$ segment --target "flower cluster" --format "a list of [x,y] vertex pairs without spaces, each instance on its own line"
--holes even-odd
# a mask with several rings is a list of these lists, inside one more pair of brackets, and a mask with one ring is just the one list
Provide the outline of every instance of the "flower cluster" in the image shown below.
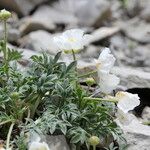
[[[114,90],[116,89],[120,81],[120,80],[116,75],[112,74],[112,72],[111,71],[115,63],[116,59],[111,53],[110,49],[108,48],[104,48],[106,49],[103,49],[98,59],[95,59],[95,63],[97,70],[98,74],[100,91],[105,94],[109,94]],[[54,40],[58,47],[62,50],[69,50],[67,51],[74,50],[81,50],[86,45],[87,41],[87,35],[84,35],[84,33],[82,30],[78,29],[71,29],[73,30],[68,30],[64,32],[61,36],[55,37]],[[129,111],[134,109],[134,108],[140,104],[139,98],[137,94],[133,94],[126,92],[118,92],[115,97],[112,98],[118,101],[117,108],[118,106],[118,109],[116,115],[116,116],[119,120],[121,123],[125,124],[129,123],[132,119],[132,115],[128,113]]]
[[6,20],[11,17],[11,13],[8,11],[4,9],[0,11],[0,20]]

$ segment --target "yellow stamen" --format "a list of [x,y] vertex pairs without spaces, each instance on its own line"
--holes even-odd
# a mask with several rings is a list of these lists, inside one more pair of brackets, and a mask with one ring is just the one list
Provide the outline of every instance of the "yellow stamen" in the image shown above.
[[69,38],[68,41],[71,42],[75,42],[78,41],[74,38]]

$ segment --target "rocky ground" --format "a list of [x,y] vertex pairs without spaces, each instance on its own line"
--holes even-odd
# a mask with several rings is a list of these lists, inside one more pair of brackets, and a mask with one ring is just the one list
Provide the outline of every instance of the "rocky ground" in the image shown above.
[[[52,55],[56,54],[58,50],[53,43],[52,37],[67,29],[74,28],[80,28],[91,34],[92,36],[87,47],[78,55],[79,62],[79,70],[86,71],[92,68],[91,60],[98,57],[103,47],[110,47],[117,59],[117,67],[115,67],[113,71],[121,78],[120,88],[125,90],[130,89],[134,89],[134,92],[138,92],[141,98],[143,111],[142,113],[141,122],[146,121],[150,121],[150,78],[150,0],[78,0],[12,0],[1,0],[0,5],[1,9],[5,8],[13,11],[12,17],[9,21],[9,28],[8,39],[10,46],[24,52],[23,62],[24,66],[28,62],[28,58],[33,54],[37,54],[45,50]],[[148,126],[139,124],[136,122],[128,127],[122,127],[126,135],[129,146],[128,150],[149,150],[150,144],[150,127]],[[71,61],[69,56],[64,55],[63,59],[68,62]],[[0,24],[0,38],[1,40],[3,31],[2,24]],[[138,90],[142,88],[142,92]]]

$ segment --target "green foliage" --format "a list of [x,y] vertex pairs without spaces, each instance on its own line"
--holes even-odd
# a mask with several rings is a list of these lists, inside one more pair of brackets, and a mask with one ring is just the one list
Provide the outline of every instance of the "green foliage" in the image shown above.
[[21,132],[19,136],[16,136],[16,140],[15,138],[14,143],[16,144],[17,148],[17,150],[26,150],[27,148],[27,139],[25,134],[23,133],[25,132]]
[[101,102],[95,101],[87,101],[83,99],[87,94],[80,86],[76,87],[73,82],[71,83],[64,80],[64,82],[62,82],[62,86],[60,83],[56,83],[55,89],[54,90],[53,95],[48,95],[50,96],[43,99],[46,103],[45,107],[46,109],[41,117],[37,120],[28,125],[27,129],[28,128],[31,130],[42,131],[43,133],[54,134],[64,134],[69,141],[74,144],[80,144],[80,145],[84,144],[88,145],[88,138],[93,135],[95,135],[99,137],[103,137],[112,136],[110,135],[121,137],[120,131],[117,126],[112,117],[109,113],[110,110]]

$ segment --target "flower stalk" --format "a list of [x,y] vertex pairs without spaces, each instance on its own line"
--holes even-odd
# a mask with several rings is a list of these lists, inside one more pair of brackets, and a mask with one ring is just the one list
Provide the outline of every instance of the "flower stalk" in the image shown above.
[[6,68],[6,73],[8,78],[8,58],[7,43],[7,20],[11,17],[11,13],[8,11],[4,9],[0,11],[0,20],[2,20],[4,25],[4,47],[3,52],[4,60],[4,64]]
[[87,77],[96,73],[98,72],[95,70],[90,72],[89,72],[85,74],[78,76],[78,78],[80,78]]
[[96,145],[93,145],[93,150],[96,150]]
[[73,60],[76,61],[76,58],[74,50],[72,50],[72,52]]
[[2,21],[4,22],[4,53],[3,51],[4,55],[4,63],[7,64],[7,25],[6,20]]
[[107,99],[97,98],[85,97],[82,99],[86,100],[90,100],[99,101],[103,101],[117,103],[118,101],[119,100],[111,99]]

